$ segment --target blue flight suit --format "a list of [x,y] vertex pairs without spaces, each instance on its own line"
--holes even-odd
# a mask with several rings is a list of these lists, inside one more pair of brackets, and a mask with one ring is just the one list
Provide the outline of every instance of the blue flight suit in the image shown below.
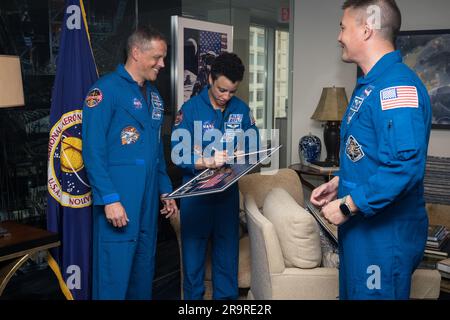
[[[172,192],[171,182],[167,175],[160,130],[163,121],[164,105],[156,88],[147,82],[146,97],[141,93],[140,88],[123,66],[119,65],[116,71],[99,79],[93,86],[86,98],[83,110],[83,157],[93,194],[93,299],[151,299],[151,294],[154,271],[154,263],[157,235],[157,222],[159,206],[159,194]],[[116,228],[106,220],[104,205],[119,201],[124,206],[129,220],[127,227]]]
[[[238,293],[239,221],[239,195],[238,184],[236,183],[223,192],[206,195],[182,198],[180,206],[181,236],[183,263],[183,279],[184,300],[203,299],[204,291],[205,263],[208,241],[211,237],[213,299],[237,299]],[[191,147],[189,159],[181,164],[177,164],[172,153],[172,160],[183,170],[183,184],[202,171],[195,170],[195,161],[201,156],[202,152],[211,142],[204,135],[208,135],[208,131],[216,129],[222,133],[219,143],[225,151],[227,141],[231,144],[233,151],[239,144],[237,136],[247,130],[255,139],[238,148],[246,152],[256,151],[259,146],[259,133],[249,108],[243,101],[236,97],[232,97],[223,112],[213,107],[208,96],[208,87],[205,87],[199,94],[184,103],[177,116],[172,135],[172,151],[181,139],[175,138],[181,129],[186,129],[190,134],[191,141],[181,141]],[[204,138],[199,141],[195,141],[194,136],[195,121]]]
[[339,227],[340,271],[340,299],[409,299],[411,275],[421,260],[426,242],[428,221],[423,194],[423,182],[431,124],[431,112],[430,99],[426,89],[417,75],[404,64],[399,51],[394,51],[383,56],[370,71],[367,75],[359,78],[341,126],[340,164],[338,198],[349,194],[360,211]]

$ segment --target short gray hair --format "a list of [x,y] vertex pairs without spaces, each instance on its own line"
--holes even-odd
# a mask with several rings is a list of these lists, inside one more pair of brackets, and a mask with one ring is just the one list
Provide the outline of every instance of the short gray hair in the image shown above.
[[127,42],[127,56],[129,56],[133,47],[137,46],[142,50],[146,50],[150,48],[150,42],[153,40],[161,40],[167,43],[165,36],[161,32],[154,28],[150,26],[138,26],[134,32],[128,37]]

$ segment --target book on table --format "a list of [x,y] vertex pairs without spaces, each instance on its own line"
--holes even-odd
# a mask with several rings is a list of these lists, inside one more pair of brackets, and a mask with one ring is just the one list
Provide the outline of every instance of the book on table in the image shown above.
[[309,163],[305,165],[306,166],[317,170],[321,172],[331,172],[331,173],[339,171],[339,166],[336,166],[332,163],[324,161],[313,161]]
[[448,257],[448,253],[444,251],[429,249],[430,248],[426,248],[424,251],[424,254],[430,256],[438,256],[443,258],[441,259],[444,259]]
[[450,258],[448,258],[437,262],[437,264],[436,265],[438,270],[441,271],[448,273],[450,273]]
[[445,237],[447,232],[446,227],[442,225],[434,225],[430,224],[428,227],[428,236],[427,240],[430,241],[438,241]]

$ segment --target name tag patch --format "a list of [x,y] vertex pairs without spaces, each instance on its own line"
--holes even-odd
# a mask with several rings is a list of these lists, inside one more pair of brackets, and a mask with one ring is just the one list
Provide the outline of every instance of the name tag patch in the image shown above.
[[162,110],[157,108],[153,108],[152,115],[152,119],[155,120],[161,120],[162,116]]
[[350,110],[347,117],[347,123],[348,125],[351,121],[353,117],[360,109],[362,105],[366,98],[370,96],[370,95],[374,89],[374,86],[370,85],[368,85],[364,90],[361,96],[357,96],[354,98],[350,107]]
[[164,106],[162,100],[159,95],[154,92],[151,92],[151,98],[152,104],[154,109],[157,109],[164,110]]
[[241,123],[243,118],[243,114],[230,114],[228,121],[228,123]]
[[355,98],[352,104],[350,109],[355,112],[358,112],[364,100],[363,98],[359,97],[355,97]]

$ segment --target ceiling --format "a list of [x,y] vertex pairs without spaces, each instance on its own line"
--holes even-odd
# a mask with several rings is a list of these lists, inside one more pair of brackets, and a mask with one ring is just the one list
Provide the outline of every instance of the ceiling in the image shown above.
[[249,12],[251,22],[267,25],[274,25],[278,24],[279,7],[289,7],[289,0],[182,0],[182,6],[183,16],[206,20],[208,19],[208,11],[238,9],[247,9]]

